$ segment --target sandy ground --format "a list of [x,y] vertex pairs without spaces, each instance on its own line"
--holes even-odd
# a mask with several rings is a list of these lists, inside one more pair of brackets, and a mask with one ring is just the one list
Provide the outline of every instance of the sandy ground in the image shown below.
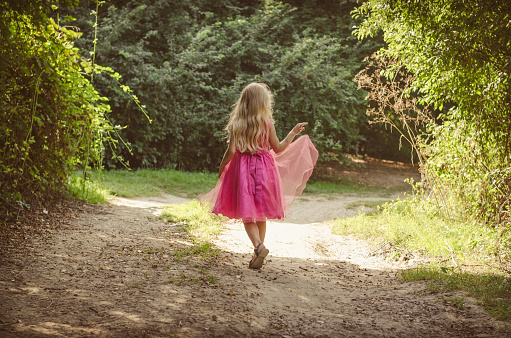
[[269,222],[266,244],[271,253],[261,271],[247,269],[251,248],[241,223],[227,223],[227,228],[212,244],[220,250],[220,256],[211,258],[184,253],[195,244],[174,225],[160,220],[157,216],[163,205],[186,201],[166,194],[157,198],[133,199],[117,198],[110,204],[102,206],[85,206],[67,221],[67,225],[33,241],[23,255],[9,257],[0,268],[0,337],[255,337],[266,336],[289,337],[505,337],[510,335],[501,329],[502,324],[492,320],[471,298],[465,298],[465,306],[460,310],[452,300],[461,294],[431,294],[423,283],[401,283],[397,277],[398,270],[412,266],[413,262],[398,262],[387,260],[364,242],[348,237],[333,235],[324,220],[349,216],[358,210],[345,208],[357,196],[305,197],[294,204],[291,217],[284,222]]

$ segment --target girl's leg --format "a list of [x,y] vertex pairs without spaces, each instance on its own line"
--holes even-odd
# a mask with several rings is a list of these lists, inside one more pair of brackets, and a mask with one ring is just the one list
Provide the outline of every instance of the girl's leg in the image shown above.
[[259,228],[257,224],[252,222],[253,223],[244,223],[245,229],[247,234],[251,241],[254,246],[255,247],[256,247],[263,241],[261,241]]
[[266,221],[262,221],[264,222],[258,222],[256,223],[258,228],[260,241],[264,243],[265,236],[266,232]]
[[246,232],[254,246],[256,248],[259,244],[264,242],[266,231],[266,221],[261,221],[263,222],[252,223],[254,222],[248,223],[244,223]]
[[263,265],[264,260],[270,251],[261,243],[265,239],[266,229],[266,221],[262,222],[250,222],[244,223],[245,229],[256,251],[253,256],[249,264],[249,268],[256,269],[260,269]]

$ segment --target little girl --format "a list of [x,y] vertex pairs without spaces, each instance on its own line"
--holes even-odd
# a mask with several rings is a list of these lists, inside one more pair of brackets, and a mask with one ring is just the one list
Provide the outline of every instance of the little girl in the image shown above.
[[285,217],[287,209],[297,195],[301,194],[318,158],[318,152],[306,134],[292,143],[293,138],[303,131],[308,122],[298,123],[282,142],[278,140],[272,118],[273,97],[267,85],[262,83],[251,83],[245,87],[235,105],[226,128],[229,135],[229,143],[220,165],[218,182],[213,190],[201,200],[212,207],[212,212],[234,219],[242,219],[247,233],[254,246],[254,255],[249,264],[249,268],[260,269],[269,251],[264,245],[267,219],[281,219]]

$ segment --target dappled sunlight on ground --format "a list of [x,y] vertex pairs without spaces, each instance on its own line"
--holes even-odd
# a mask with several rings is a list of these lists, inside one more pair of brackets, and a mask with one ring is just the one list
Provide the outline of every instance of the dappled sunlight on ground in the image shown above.
[[111,198],[109,202],[115,205],[137,208],[148,209],[155,209],[153,213],[157,214],[161,213],[161,210],[165,205],[177,203],[184,203],[190,201],[190,199],[183,198],[166,194],[162,194],[155,197],[149,197],[127,198],[115,196]]
[[[315,259],[325,261],[316,265],[327,264],[331,261],[344,261],[359,265],[362,268],[383,269],[408,267],[410,265],[391,261],[387,261],[383,258],[373,254],[373,248],[365,242],[351,237],[332,234],[330,226],[324,223],[302,224],[268,221],[265,245],[270,251],[269,260],[279,257],[284,258]],[[218,236],[213,243],[224,251],[242,254],[249,254],[253,253],[253,248],[241,222],[232,222],[227,224],[227,230]]]
[[373,253],[370,245],[356,239],[331,234],[329,226],[317,220],[323,214],[312,204],[301,203],[299,207],[316,216],[316,221],[303,224],[268,221],[266,242],[270,253],[262,270],[247,269],[253,249],[241,223],[229,222],[225,231],[213,241],[213,247],[221,249],[218,256],[187,255],[185,250],[198,246],[175,226],[156,217],[157,211],[171,200],[167,195],[164,200],[116,198],[114,204],[87,208],[65,229],[55,232],[50,243],[34,241],[25,256],[14,257],[0,267],[0,336],[54,336],[77,337],[91,335],[121,337],[155,336],[203,337],[226,336],[273,336],[432,337],[500,336],[494,323],[480,308],[467,298],[465,309],[457,308],[444,301],[444,296],[428,293],[423,283],[400,283],[396,278],[395,263]]

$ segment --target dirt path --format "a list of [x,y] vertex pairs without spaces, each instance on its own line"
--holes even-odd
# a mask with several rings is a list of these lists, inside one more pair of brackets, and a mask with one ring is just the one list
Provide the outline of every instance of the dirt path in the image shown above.
[[[229,223],[226,231],[213,242],[222,252],[218,258],[205,258],[200,255],[187,256],[186,251],[194,244],[173,225],[157,219],[157,215],[163,204],[183,202],[178,198],[167,195],[152,199],[117,199],[110,205],[94,207],[86,206],[50,237],[34,240],[25,255],[12,258],[0,267],[0,337],[238,337],[260,337],[269,335],[283,337],[501,337],[508,335],[498,330],[498,323],[489,318],[479,306],[466,297],[464,309],[458,309],[451,300],[456,294],[430,294],[423,283],[400,283],[396,278],[397,269],[404,266],[372,254],[369,245],[352,238],[332,235],[328,226],[319,222],[332,217],[357,212],[342,208],[355,197],[309,198],[298,201],[294,207],[295,222],[269,222],[266,244],[270,251],[269,259],[261,271],[247,269],[251,247],[240,223]],[[313,215],[306,219],[299,213],[305,211]]]

